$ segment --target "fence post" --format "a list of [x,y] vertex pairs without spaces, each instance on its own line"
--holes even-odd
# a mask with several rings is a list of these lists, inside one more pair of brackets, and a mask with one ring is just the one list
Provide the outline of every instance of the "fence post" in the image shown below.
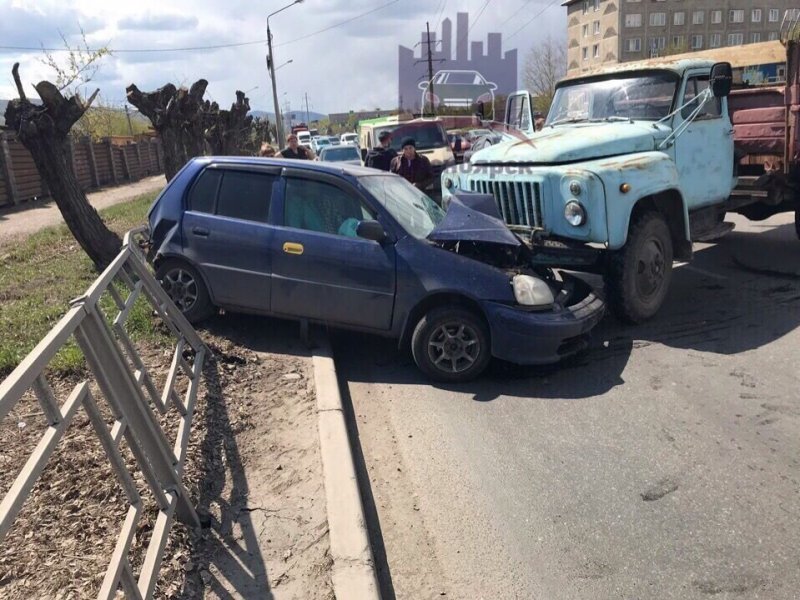
[[90,136],[87,136],[83,139],[88,146],[88,151],[90,171],[93,184],[95,188],[100,188],[100,182],[98,170],[95,156],[93,140]]
[[116,185],[118,184],[118,180],[115,163],[114,156],[114,147],[112,141],[109,136],[106,140],[107,147],[110,163],[111,176],[113,184]]
[[0,134],[0,169],[2,169],[2,175],[5,180],[7,192],[12,204],[17,205],[19,201],[18,190],[16,184],[11,157],[6,134],[4,132]]
[[131,174],[129,163],[126,150],[126,144],[119,147],[122,154],[123,164],[124,169],[126,177],[129,181],[133,181]]

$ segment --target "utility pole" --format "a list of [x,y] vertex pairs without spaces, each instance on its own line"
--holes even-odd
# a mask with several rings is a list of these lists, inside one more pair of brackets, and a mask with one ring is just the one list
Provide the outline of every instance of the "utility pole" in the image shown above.
[[429,22],[426,22],[427,36],[427,57],[429,81],[428,91],[431,104],[431,112],[434,117],[436,115],[434,99],[434,90],[432,64],[432,54],[430,34]]
[[307,126],[308,126],[310,122],[309,113],[308,96],[306,91],[305,95],[306,115],[306,122]]
[[129,133],[130,136],[133,137],[133,133],[130,115],[129,111],[129,107],[126,103],[124,107],[125,111]]

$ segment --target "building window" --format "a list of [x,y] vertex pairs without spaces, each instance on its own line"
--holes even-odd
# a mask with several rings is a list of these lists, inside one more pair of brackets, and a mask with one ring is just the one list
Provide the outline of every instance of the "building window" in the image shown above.
[[663,50],[666,45],[666,38],[662,36],[658,37],[650,38],[650,46],[651,50]]
[[680,25],[684,25],[685,23],[685,12],[681,11],[679,11],[674,13],[673,20],[673,24],[677,26]]
[[[703,35],[691,35],[691,50],[697,50],[703,48]],[[714,34],[715,35],[719,36],[719,34]]]
[[600,33],[600,21],[598,20],[593,22],[593,34],[595,35],[599,35]]
[[715,10],[711,11],[711,23],[714,24],[718,24],[722,23],[722,11],[720,10]]
[[625,15],[625,27],[640,27],[642,24],[642,15],[639,13],[633,13]]
[[600,56],[599,44],[594,44],[592,50],[593,58],[599,58]]
[[642,1],[640,0],[626,0],[626,2],[631,3],[637,3]]
[[678,49],[679,49],[683,48],[685,39],[683,35],[677,35],[672,37],[672,47]]
[[582,50],[582,60],[587,60],[588,56],[588,49],[587,47],[583,47]]
[[692,15],[692,23],[696,25],[705,23],[704,22],[704,16],[705,12],[703,11],[694,11]]
[[743,44],[744,38],[743,33],[729,33],[727,40],[727,45],[730,46],[740,45]]
[[666,25],[666,13],[662,12],[655,12],[650,14],[650,26],[662,26]]
[[626,40],[626,50],[629,52],[641,52],[641,38],[631,38]]
[[757,43],[761,42],[761,33],[759,32],[754,32],[752,33],[751,34],[751,38],[750,42],[753,43]]
[[599,11],[600,0],[593,0],[593,10],[596,11],[594,12]]
[[760,23],[762,19],[762,10],[760,9],[752,9],[751,14],[751,21],[754,23]]
[[582,30],[582,37],[587,37],[588,35],[588,24],[584,24]]
[[715,33],[710,35],[709,42],[709,46],[712,48],[716,48],[721,46],[721,34],[717,33]]
[[776,32],[770,32],[768,37],[769,41],[773,41],[778,39],[778,33]]
[[729,10],[729,23],[744,23],[744,9],[739,9],[737,10]]
[[582,10],[583,14],[587,14],[588,12],[589,4],[589,0],[584,0]]
[[770,22],[778,22],[779,20],[779,9],[769,9],[768,20]]

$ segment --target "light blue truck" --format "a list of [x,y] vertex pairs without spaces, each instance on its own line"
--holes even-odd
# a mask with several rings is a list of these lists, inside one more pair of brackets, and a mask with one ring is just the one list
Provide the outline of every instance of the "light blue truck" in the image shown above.
[[[732,81],[731,64],[695,59],[617,65],[595,74],[560,81],[543,129],[535,132],[529,93],[517,92],[507,99],[505,141],[475,153],[469,163],[450,168],[442,174],[443,205],[453,193],[474,192],[492,194],[507,225],[529,241],[538,263],[603,273],[609,306],[624,320],[638,323],[656,314],[664,299],[670,283],[673,261],[692,259],[692,242],[715,240],[733,227],[724,221],[725,212],[736,211],[757,219],[800,207],[796,165],[789,164],[797,154],[797,127],[791,139],[787,122],[786,142],[767,164],[755,164],[750,190],[736,189],[742,153],[734,154],[734,127],[729,109]],[[746,99],[742,114],[761,110],[764,98]],[[787,84],[785,113],[796,119],[795,102]],[[765,181],[764,167],[783,177]],[[787,71],[798,70],[793,58]]]

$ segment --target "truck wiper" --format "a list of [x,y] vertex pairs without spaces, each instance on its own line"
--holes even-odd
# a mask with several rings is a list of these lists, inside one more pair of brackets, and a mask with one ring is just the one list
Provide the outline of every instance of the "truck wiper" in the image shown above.
[[572,117],[570,118],[566,118],[555,120],[548,125],[552,127],[552,126],[565,123],[575,123],[589,120],[585,117]]

